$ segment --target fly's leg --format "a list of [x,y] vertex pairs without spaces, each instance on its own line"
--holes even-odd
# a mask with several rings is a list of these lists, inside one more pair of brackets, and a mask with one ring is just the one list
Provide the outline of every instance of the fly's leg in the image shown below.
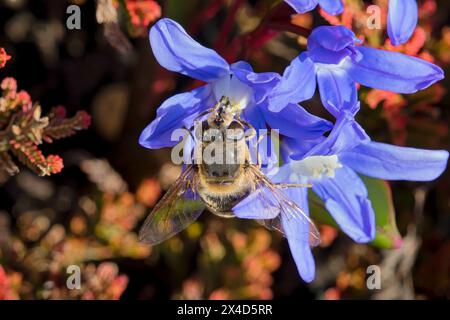
[[258,153],[256,153],[257,157],[257,163],[256,165],[259,170],[260,170],[262,166],[262,162],[261,155]]
[[193,128],[197,128],[200,123],[200,119],[204,116],[210,113],[214,110],[214,108],[210,108],[202,112],[198,115],[197,116],[193,121],[193,125],[189,128],[188,128],[185,126],[182,127],[187,130],[188,130],[190,134],[194,141],[195,141],[194,135],[192,134],[192,130]]
[[257,155],[257,159],[258,163],[257,164],[259,169],[261,169],[262,165],[262,162],[261,155],[258,151],[258,147],[259,145],[267,134],[266,133],[262,135],[258,138],[258,139],[254,147],[256,155]]
[[[194,143],[195,143],[195,138],[193,134],[191,129],[192,129],[193,128],[189,129],[185,126],[183,126],[183,129],[187,130],[188,132],[189,133],[184,136],[183,140],[185,144],[186,142],[186,140],[188,135],[189,134],[191,137]],[[194,156],[194,147],[191,151],[190,159],[193,160]]]
[[[244,127],[250,128],[249,129],[250,132],[246,133],[245,140],[248,142],[255,137],[257,133],[255,128],[249,123],[241,118],[239,114],[237,115],[236,116],[236,121],[239,123]],[[258,152],[257,153],[257,149],[258,141],[255,146],[255,153],[257,156],[257,162],[256,164],[259,169],[261,168],[261,158]],[[252,158],[250,153],[250,159]]]
[[[187,128],[184,124],[183,127],[183,129],[185,129],[191,137],[193,140],[194,142],[195,140],[194,135],[192,133],[192,126],[191,128]],[[186,134],[185,138],[187,136]]]
[[204,116],[210,113],[214,110],[214,108],[210,108],[200,113],[193,121],[194,124],[191,127],[189,131],[191,132],[192,128],[197,128],[200,122],[200,119]]
[[278,184],[274,184],[277,188],[281,189],[294,188],[312,188],[313,186],[313,185],[308,183],[304,184],[296,184],[280,183],[276,183]]
[[194,119],[194,123],[198,123],[199,119],[206,115],[210,113],[214,110],[214,108],[210,108],[202,112]]
[[240,117],[239,113],[237,116],[236,114],[236,119],[241,125],[250,129],[251,131],[252,132],[248,135],[252,135],[252,137],[256,135],[256,129],[248,122]]
[[256,136],[256,131],[254,129],[250,129],[250,133],[249,131],[245,137],[245,140],[248,142]]
[[257,148],[259,145],[267,135],[267,132],[266,132],[262,134],[261,134],[256,143],[255,147]]

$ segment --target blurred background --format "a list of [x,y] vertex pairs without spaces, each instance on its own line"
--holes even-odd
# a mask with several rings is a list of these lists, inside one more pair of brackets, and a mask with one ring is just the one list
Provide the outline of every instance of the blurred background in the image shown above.
[[[136,232],[147,214],[180,173],[180,168],[170,163],[170,150],[146,150],[138,145],[139,133],[155,116],[157,107],[167,97],[199,85],[184,77],[164,70],[156,63],[148,43],[148,27],[161,16],[171,17],[181,23],[193,37],[205,45],[214,48],[231,61],[246,57],[257,71],[282,71],[305,47],[306,39],[290,33],[264,35],[264,41],[256,41],[250,37],[273,0],[226,0],[77,0],[0,0],[0,48],[4,48],[4,66],[0,71],[4,105],[0,104],[0,135],[16,111],[29,126],[33,141],[43,142],[36,151],[33,146],[4,140],[13,147],[11,158],[2,152],[0,176],[0,299],[270,299],[274,298],[325,299],[450,299],[450,174],[448,170],[436,181],[429,183],[396,182],[389,185],[398,229],[403,238],[390,246],[358,245],[331,226],[321,225],[322,245],[314,251],[317,268],[316,280],[307,285],[300,279],[285,239],[252,221],[222,219],[206,213],[185,231],[156,247],[138,244]],[[364,88],[359,91],[363,104],[358,120],[374,140],[406,146],[449,150],[450,98],[448,78],[419,93],[407,96]],[[393,48],[386,37],[385,24],[387,0],[366,1],[347,0],[344,15],[332,17],[319,10],[292,18],[292,23],[307,29],[324,24],[343,24],[349,26],[370,46],[403,52],[436,62],[449,73],[450,55],[450,2],[443,0],[419,0],[420,20],[418,29],[407,44]],[[366,7],[373,2],[382,8],[382,30],[368,30]],[[366,286],[366,267],[379,264],[382,272],[382,289],[369,291]],[[69,290],[66,285],[68,265],[81,266],[81,290]],[[68,6],[75,4],[81,9],[81,28],[69,30],[66,25]],[[316,97],[305,105],[311,112],[331,120]],[[18,137],[24,129],[11,128]]]

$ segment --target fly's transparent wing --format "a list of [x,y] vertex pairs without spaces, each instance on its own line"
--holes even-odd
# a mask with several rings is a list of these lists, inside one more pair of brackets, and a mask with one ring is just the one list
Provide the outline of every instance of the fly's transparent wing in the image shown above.
[[194,180],[194,170],[192,166],[189,166],[166,193],[154,208],[145,221],[139,232],[139,240],[145,243],[155,245],[162,242],[167,239],[183,230],[190,224],[196,220],[204,210],[205,206],[203,202],[200,198],[196,190]]
[[288,198],[282,190],[275,185],[255,166],[251,166],[250,172],[255,182],[256,191],[259,191],[256,201],[260,201],[259,206],[264,207],[268,210],[272,211],[272,219],[257,220],[267,228],[271,230],[277,230],[286,236],[287,232],[291,236],[295,237],[299,240],[307,240],[312,248],[320,244],[320,234],[315,225],[308,216],[295,202]]

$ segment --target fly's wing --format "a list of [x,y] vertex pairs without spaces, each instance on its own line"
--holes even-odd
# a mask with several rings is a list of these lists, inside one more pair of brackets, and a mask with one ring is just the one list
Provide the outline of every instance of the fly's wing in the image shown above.
[[[304,211],[293,201],[286,196],[282,190],[275,185],[255,166],[251,166],[249,171],[255,182],[255,192],[257,195],[255,201],[260,201],[258,207],[263,207],[267,210],[272,211],[271,215],[275,218],[267,219],[259,219],[258,221],[270,230],[277,230],[286,236],[287,232],[292,236],[297,237],[298,240],[308,240],[310,246],[314,247],[320,244],[320,234],[315,225]],[[292,230],[285,230],[289,228]]]
[[192,166],[188,166],[186,170],[181,175],[154,208],[145,221],[139,232],[139,240],[145,243],[155,245],[162,242],[167,239],[183,230],[190,224],[196,220],[204,210],[205,206],[203,202],[200,198],[196,190],[194,183],[194,170]]

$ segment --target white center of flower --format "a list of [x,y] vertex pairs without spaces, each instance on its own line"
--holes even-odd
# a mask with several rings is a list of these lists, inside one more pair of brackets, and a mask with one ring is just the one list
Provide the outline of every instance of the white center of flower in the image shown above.
[[328,63],[329,64],[323,63],[318,63],[320,62],[315,63],[315,65],[316,71],[322,69],[335,71],[333,72],[346,72],[347,66],[351,61],[352,59],[349,57],[344,57],[340,62],[336,64]]
[[[337,155],[333,155],[331,156],[314,156],[308,157],[302,160],[296,161],[291,162],[292,175],[298,175],[306,177],[315,178],[321,178],[325,175],[330,178],[334,178],[336,169],[342,168],[342,164],[340,163]],[[295,180],[293,176],[290,180]]]
[[213,90],[216,100],[219,101],[221,97],[225,96],[229,98],[233,108],[232,112],[235,114],[241,113],[243,109],[245,109],[251,101],[253,96],[253,90],[249,86],[238,80],[238,78],[234,76],[226,76],[216,81],[213,85]]

